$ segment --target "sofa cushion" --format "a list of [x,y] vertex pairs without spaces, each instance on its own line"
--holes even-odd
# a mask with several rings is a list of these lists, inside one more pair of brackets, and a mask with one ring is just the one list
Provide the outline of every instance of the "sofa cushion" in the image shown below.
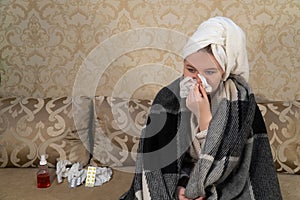
[[51,180],[51,186],[47,188],[37,188],[36,181],[36,169],[32,168],[0,168],[0,175],[1,179],[0,184],[0,200],[39,200],[37,199],[45,200],[76,200],[80,199],[95,200],[116,200],[130,188],[130,185],[133,179],[133,174],[118,170],[114,170],[113,173],[112,179],[100,186],[92,187],[85,187],[85,185],[81,185],[75,188],[70,188],[67,178],[63,179],[63,183],[58,183],[56,178],[54,169],[50,169]]
[[282,102],[260,103],[259,106],[264,118],[268,133],[271,146],[272,152],[273,157],[277,171],[286,172],[294,174],[300,174],[300,101],[294,101],[290,102]]
[[[133,179],[134,174],[121,170],[113,170],[113,175],[110,181],[100,186],[89,188],[82,185],[76,188],[70,188],[66,179],[63,180],[63,183],[58,183],[55,177],[55,171],[52,171],[51,182],[51,187],[42,189],[36,187],[36,169],[30,168],[17,169],[15,168],[2,168],[0,171],[1,182],[0,180],[0,200],[20,200],[18,199],[26,200],[38,199],[49,200],[64,200],[87,199],[92,200],[96,199],[103,200],[116,200],[129,189]],[[294,175],[279,173],[278,177],[281,189],[283,199],[288,200],[300,200],[300,195],[299,187],[300,183],[300,175]]]
[[66,159],[72,162],[80,162],[85,166],[89,159],[89,128],[92,100],[89,98],[83,97],[69,98],[65,97],[57,98],[31,98],[13,97],[9,98],[0,98],[0,167],[37,167],[40,155],[45,154],[50,167],[54,167],[59,159]]
[[136,153],[138,146],[139,137],[143,126],[144,126],[150,106],[152,102],[151,100],[130,99],[99,96],[95,98],[95,113],[96,117],[94,142],[93,155],[91,162],[93,164],[103,165],[112,167],[123,166],[134,166],[136,159]]

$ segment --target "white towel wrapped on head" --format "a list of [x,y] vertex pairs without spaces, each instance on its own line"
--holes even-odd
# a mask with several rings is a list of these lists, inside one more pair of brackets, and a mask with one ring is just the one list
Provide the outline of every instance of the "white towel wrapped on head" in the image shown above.
[[245,35],[242,29],[234,23],[231,19],[224,17],[217,16],[209,19],[200,24],[196,32],[191,37],[186,45],[183,50],[183,57],[185,58],[191,54],[196,52],[201,49],[211,44],[212,51],[216,59],[224,71],[223,79],[225,82],[230,74],[241,75],[247,82],[249,78],[249,67],[247,54],[246,47],[246,42]]

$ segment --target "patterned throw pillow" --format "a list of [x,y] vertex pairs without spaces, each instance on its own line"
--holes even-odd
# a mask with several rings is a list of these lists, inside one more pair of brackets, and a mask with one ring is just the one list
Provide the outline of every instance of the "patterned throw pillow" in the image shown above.
[[282,102],[264,103],[260,103],[259,106],[264,118],[266,125],[268,133],[272,151],[274,161],[277,171],[283,172],[287,172],[293,174],[300,174],[300,101],[295,101],[291,102]]
[[84,165],[88,164],[89,156],[89,129],[91,116],[92,100],[86,97],[66,98],[68,97],[56,98],[29,98],[14,97],[10,98],[0,98],[0,167],[36,167],[39,161],[40,155],[45,154],[50,167],[55,167],[57,161],[61,159],[66,159],[72,162],[80,162]]
[[98,96],[95,100],[95,114],[96,116],[94,141],[93,156],[91,163],[113,167],[122,167],[135,166],[136,156],[136,152],[138,147],[139,137],[146,120],[148,112],[152,102],[151,100],[128,99],[108,97]]

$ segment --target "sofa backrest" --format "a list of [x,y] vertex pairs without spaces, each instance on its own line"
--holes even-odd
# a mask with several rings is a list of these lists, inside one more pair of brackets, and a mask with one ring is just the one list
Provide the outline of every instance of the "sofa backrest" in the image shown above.
[[[95,136],[94,151],[92,161],[114,167],[126,167],[135,165],[136,151],[138,147],[139,137],[142,128],[146,121],[148,112],[152,102],[151,100],[124,99],[108,97],[97,97],[95,104],[96,125]],[[273,102],[257,103],[260,109],[264,118],[268,134],[274,162],[277,171],[295,174],[300,174],[300,101],[282,102]]]
[[12,98],[0,98],[0,167],[37,167],[41,154],[45,154],[50,167],[54,167],[58,160],[69,160],[72,162],[79,162],[85,165],[88,163],[90,156],[89,152],[90,150],[89,136],[90,132],[91,117],[90,117],[93,99],[82,97],[40,98],[10,97]]
[[293,174],[300,174],[300,101],[293,101],[287,102],[280,101],[274,102],[260,103],[258,104],[264,118],[268,134],[272,152],[273,158],[277,171],[282,172],[287,172]]
[[[66,159],[72,162],[80,162],[84,165],[88,164],[115,167],[134,167],[135,163],[140,134],[145,123],[152,100],[129,99],[100,96],[91,98],[86,97],[36,98],[24,98],[20,97],[0,98],[0,167],[36,167],[41,154],[46,154],[50,166],[53,168],[58,160]],[[260,109],[264,118],[267,129],[274,161],[277,171],[295,174],[300,174],[300,101],[293,101],[291,102],[275,102],[257,103]]]
[[140,134],[147,118],[148,111],[152,103],[152,100],[129,99],[99,96],[95,98],[95,124],[94,139],[93,156],[91,162],[94,163],[107,165],[113,167],[118,167],[135,166],[136,156]]

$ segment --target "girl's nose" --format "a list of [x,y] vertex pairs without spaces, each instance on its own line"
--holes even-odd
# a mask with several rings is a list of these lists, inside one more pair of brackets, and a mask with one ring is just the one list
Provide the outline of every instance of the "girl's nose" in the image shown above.
[[196,80],[199,85],[200,83],[201,85],[202,81],[198,75],[199,75],[198,73],[195,77]]

